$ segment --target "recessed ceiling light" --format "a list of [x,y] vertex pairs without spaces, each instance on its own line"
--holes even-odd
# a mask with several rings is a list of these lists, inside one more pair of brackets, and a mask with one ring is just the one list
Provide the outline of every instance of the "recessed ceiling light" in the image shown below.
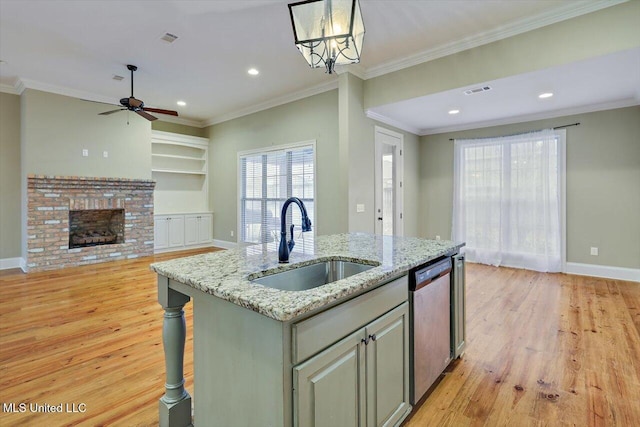
[[457,109],[453,109],[449,111],[448,110],[448,114],[453,115],[457,114],[461,111]]
[[542,93],[538,96],[540,99],[544,99],[549,98],[553,96],[553,93],[549,92],[544,92],[546,93]]
[[184,101],[177,101],[177,105],[182,106],[186,106],[186,102]]
[[251,68],[247,71],[248,73],[249,74],[254,76],[259,74],[259,71],[255,68]]

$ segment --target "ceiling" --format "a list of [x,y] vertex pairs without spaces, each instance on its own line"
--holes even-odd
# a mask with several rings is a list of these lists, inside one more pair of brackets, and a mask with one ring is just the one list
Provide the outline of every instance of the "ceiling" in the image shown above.
[[[113,0],[76,1],[0,0],[0,90],[18,92],[25,87],[91,100],[117,104],[119,99],[131,95],[127,63],[139,66],[135,76],[135,96],[151,107],[179,110],[180,122],[197,126],[206,126],[337,87],[337,75],[326,75],[322,69],[310,69],[295,47],[286,0],[185,1]],[[621,1],[585,0],[506,1],[360,0],[366,32],[361,63],[344,68],[364,78],[370,78],[447,54],[516,34],[616,4]],[[492,87],[492,91],[470,96],[461,95],[463,88],[376,108],[366,112],[372,117],[420,134],[449,130],[590,105],[634,99],[640,104],[640,48],[632,51],[486,83]],[[535,95],[548,89],[557,95],[543,103]],[[179,37],[173,44],[160,40],[167,32]],[[261,72],[252,77],[246,71],[254,66]],[[454,107],[461,113],[450,117],[446,112]],[[175,105],[178,100],[186,101],[186,106]],[[116,75],[126,77],[120,81],[112,79]],[[167,116],[160,116],[162,120],[175,121]]]

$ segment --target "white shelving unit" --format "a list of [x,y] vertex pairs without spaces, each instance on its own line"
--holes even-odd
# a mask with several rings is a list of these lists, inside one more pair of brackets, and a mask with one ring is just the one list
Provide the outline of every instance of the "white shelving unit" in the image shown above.
[[177,174],[185,174],[206,176],[208,173],[208,145],[209,141],[205,138],[195,137],[158,131],[152,131],[152,173]]
[[[195,244],[202,245],[210,242],[211,218],[203,220],[201,215],[210,215],[208,196],[208,153],[209,139],[159,131],[152,131],[151,152],[152,177],[156,182],[154,194],[154,207],[156,218],[156,250],[163,250],[188,246]],[[186,220],[190,226],[200,226],[204,231],[188,231],[187,236],[195,242],[179,241],[178,234],[184,240],[184,226]],[[198,220],[193,221],[192,214]],[[177,215],[182,218],[173,218]],[[204,232],[204,237],[199,236]]]

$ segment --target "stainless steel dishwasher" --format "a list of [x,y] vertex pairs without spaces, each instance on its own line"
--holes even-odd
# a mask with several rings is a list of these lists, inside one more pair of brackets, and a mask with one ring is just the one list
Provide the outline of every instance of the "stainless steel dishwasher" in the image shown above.
[[409,280],[410,316],[410,401],[414,406],[422,398],[451,361],[451,345],[450,274],[452,267],[451,259],[448,255],[445,259],[424,266],[412,271]]

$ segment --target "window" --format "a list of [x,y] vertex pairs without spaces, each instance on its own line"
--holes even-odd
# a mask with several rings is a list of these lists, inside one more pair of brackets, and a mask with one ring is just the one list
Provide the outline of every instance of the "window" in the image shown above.
[[564,131],[545,130],[537,132],[496,138],[455,140],[454,181],[453,239],[466,242],[466,257],[471,261],[496,265],[504,265],[543,271],[562,271],[564,201]]
[[[314,153],[315,141],[294,146],[278,147],[270,151],[241,153],[239,157],[240,205],[240,241],[247,243],[266,243],[279,241],[280,223],[280,214],[283,203],[290,197],[298,197],[303,201],[311,221],[315,225],[315,168]],[[292,223],[297,225],[300,232],[301,216],[298,207],[292,206],[287,213],[287,228]]]

